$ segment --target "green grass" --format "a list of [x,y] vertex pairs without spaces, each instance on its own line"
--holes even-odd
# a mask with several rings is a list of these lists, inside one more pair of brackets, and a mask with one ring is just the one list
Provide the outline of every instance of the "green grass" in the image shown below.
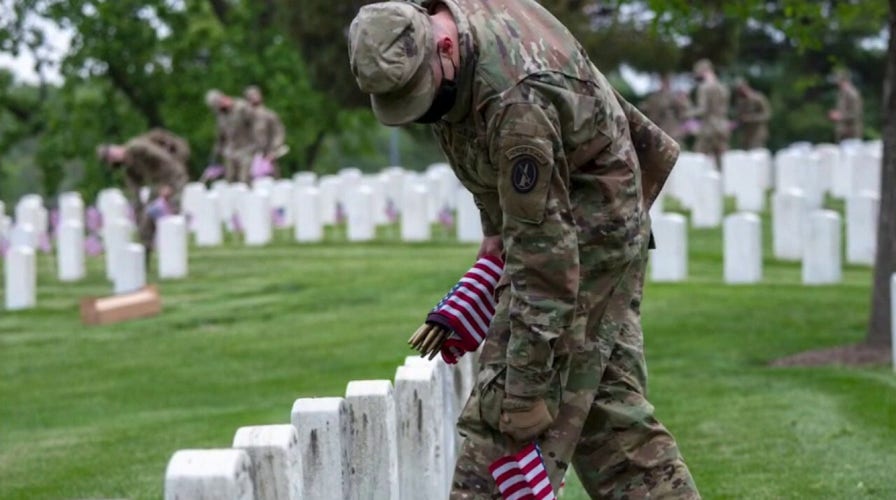
[[[238,426],[288,422],[292,402],[298,397],[341,395],[350,379],[391,378],[408,351],[404,342],[426,312],[471,263],[475,248],[449,243],[404,246],[398,243],[294,245],[283,232],[273,246],[259,250],[232,244],[216,249],[192,249],[190,280],[161,282],[165,312],[156,318],[108,327],[85,327],[79,323],[78,302],[82,296],[109,294],[100,259],[91,260],[88,280],[72,286],[56,282],[53,258],[40,257],[39,309],[21,313],[0,312],[0,499],[160,498],[167,459],[179,448],[228,447]],[[643,310],[652,399],[662,420],[676,436],[705,499],[896,498],[896,377],[887,368],[768,368],[767,361],[804,350],[859,341],[863,338],[870,293],[870,271],[847,267],[841,286],[802,287],[799,266],[766,260],[764,283],[756,286],[723,286],[720,231],[691,231],[689,284],[648,284]],[[573,478],[566,498],[586,498]]]

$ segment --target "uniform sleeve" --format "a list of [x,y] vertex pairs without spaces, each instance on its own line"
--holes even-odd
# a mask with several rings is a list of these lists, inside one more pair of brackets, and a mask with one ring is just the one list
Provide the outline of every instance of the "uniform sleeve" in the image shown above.
[[687,117],[692,118],[704,118],[707,112],[708,101],[706,88],[704,86],[700,86],[697,91],[696,100],[696,106],[690,109],[687,114]]
[[489,215],[482,198],[478,195],[474,194],[474,202],[479,210],[483,236],[487,237],[499,235],[501,234],[500,221],[493,221]]
[[271,124],[272,132],[271,130],[272,137],[269,148],[268,154],[275,154],[285,143],[285,129],[282,122],[277,114],[272,112]]
[[843,104],[840,111],[841,113],[841,121],[853,121],[858,120],[860,114],[859,110],[861,106],[861,102],[859,97],[857,94],[847,93],[842,101]]
[[553,349],[555,341],[567,331],[572,323],[579,284],[579,264],[577,235],[568,190],[568,175],[564,156],[554,153],[562,148],[553,109],[527,103],[506,105],[489,122],[489,146],[492,163],[498,170],[498,191],[503,220],[501,232],[505,251],[505,271],[510,281],[509,317],[511,333],[506,354],[507,374],[505,390],[509,394],[520,397],[544,397],[553,374]]

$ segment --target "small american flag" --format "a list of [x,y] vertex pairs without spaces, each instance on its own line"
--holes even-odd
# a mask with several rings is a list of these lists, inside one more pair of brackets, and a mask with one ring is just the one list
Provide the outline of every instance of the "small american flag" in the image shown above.
[[442,346],[441,355],[446,363],[454,365],[463,354],[476,351],[484,339],[493,316],[495,307],[494,292],[503,271],[503,262],[499,257],[486,256],[477,260],[474,265],[433,309],[427,317],[427,323],[437,324],[452,331],[452,333]]
[[519,453],[501,458],[490,465],[489,470],[495,480],[504,500],[555,500],[555,495],[550,482],[539,447],[535,442],[523,448]]

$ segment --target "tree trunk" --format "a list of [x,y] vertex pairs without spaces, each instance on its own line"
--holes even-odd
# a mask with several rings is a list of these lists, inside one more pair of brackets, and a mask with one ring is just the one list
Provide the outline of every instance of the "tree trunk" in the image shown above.
[[310,171],[314,171],[314,164],[321,147],[326,136],[326,131],[320,130],[311,144],[305,148],[304,163],[304,168]]
[[889,0],[889,37],[882,105],[883,119],[883,160],[881,186],[880,211],[878,227],[876,259],[872,297],[871,312],[866,340],[868,344],[883,348],[891,347],[891,323],[890,280],[892,275],[896,270],[896,0]]

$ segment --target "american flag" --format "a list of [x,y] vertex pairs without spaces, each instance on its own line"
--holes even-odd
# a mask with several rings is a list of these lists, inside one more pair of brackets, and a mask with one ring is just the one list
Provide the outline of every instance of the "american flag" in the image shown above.
[[555,496],[545,467],[540,448],[535,442],[523,448],[519,453],[501,458],[493,463],[489,468],[491,474],[494,478],[504,500],[555,500]]
[[455,364],[461,356],[468,352],[474,352],[484,339],[493,316],[495,307],[494,292],[503,271],[503,262],[499,257],[485,256],[477,260],[474,265],[433,309],[427,317],[427,323],[434,323],[449,329],[452,333],[442,346],[441,355],[446,363]]

